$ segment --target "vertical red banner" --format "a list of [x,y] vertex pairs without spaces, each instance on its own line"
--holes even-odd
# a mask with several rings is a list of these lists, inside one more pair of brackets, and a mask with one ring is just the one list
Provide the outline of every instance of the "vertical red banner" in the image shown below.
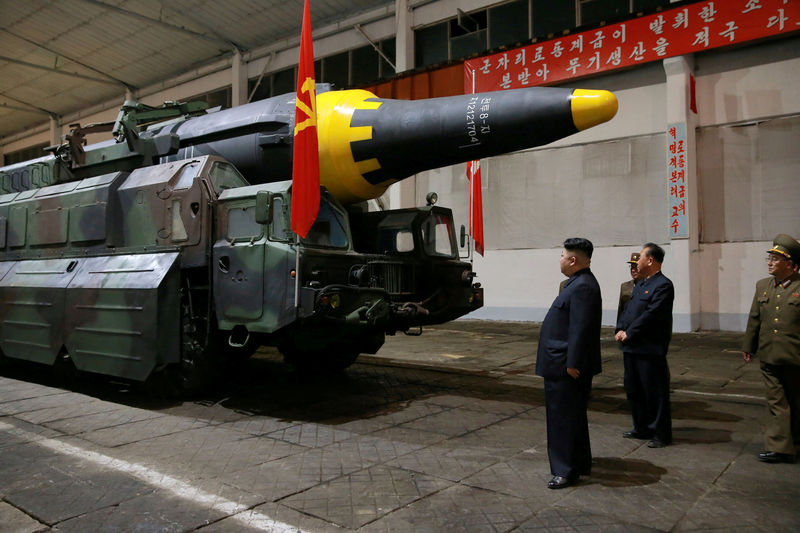
[[470,216],[470,228],[475,244],[475,249],[482,257],[484,254],[484,237],[483,226],[482,203],[480,160],[475,160],[467,162],[467,174],[470,184],[470,201],[471,205]]
[[671,239],[689,238],[687,204],[688,200],[687,185],[687,178],[688,166],[686,146],[686,124],[681,122],[668,125],[667,134],[667,145],[668,179],[670,215],[669,222]]
[[309,4],[309,0],[305,0],[303,16],[299,62],[293,147],[292,194],[291,225],[292,230],[305,239],[318,214],[320,199],[319,164],[313,44],[312,37]]

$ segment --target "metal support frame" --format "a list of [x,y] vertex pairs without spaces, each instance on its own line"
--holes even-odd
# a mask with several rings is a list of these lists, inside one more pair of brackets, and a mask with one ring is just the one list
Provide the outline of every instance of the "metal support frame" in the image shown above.
[[360,24],[355,24],[353,27],[362,35],[381,57],[396,71],[396,67],[394,62],[388,58],[384,52],[380,48],[366,33]]

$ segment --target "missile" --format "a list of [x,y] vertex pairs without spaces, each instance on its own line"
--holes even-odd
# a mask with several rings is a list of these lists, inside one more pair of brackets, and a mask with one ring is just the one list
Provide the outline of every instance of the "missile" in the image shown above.
[[[320,183],[345,205],[379,197],[392,184],[422,171],[543,145],[612,119],[618,109],[616,97],[608,91],[556,88],[528,88],[410,101],[379,98],[365,90],[331,91],[326,83],[318,85],[316,103],[320,165]],[[84,132],[103,125],[117,133],[118,142],[109,141],[88,146],[80,157],[51,156],[0,168],[0,194],[75,179],[82,179],[110,172],[206,155],[220,155],[229,161],[253,184],[291,179],[293,134],[296,96],[292,93],[197,116],[181,115],[186,104],[168,103],[157,109],[126,102],[116,123],[86,126]],[[60,146],[60,154],[83,152],[75,134],[72,143]],[[136,126],[161,113],[167,121],[148,126]],[[65,164],[71,165],[65,172],[59,168]]]
[[610,120],[616,113],[618,105],[615,95],[607,91],[552,88],[526,88],[522,89],[410,101],[377,98],[367,91],[357,90],[324,92],[317,97],[320,161],[320,182],[344,204],[379,197],[391,184],[422,171],[543,145]]
[[[529,88],[409,101],[379,98],[365,90],[326,91],[322,88],[316,102],[320,165],[320,183],[343,204],[354,203],[378,197],[392,184],[422,171],[543,145],[609,120],[617,113],[617,98],[609,91],[555,88]],[[231,161],[251,183],[291,179],[291,146],[295,105],[294,94],[289,94],[186,120],[169,130],[180,137],[181,151],[163,160],[175,160],[200,155],[217,154]]]

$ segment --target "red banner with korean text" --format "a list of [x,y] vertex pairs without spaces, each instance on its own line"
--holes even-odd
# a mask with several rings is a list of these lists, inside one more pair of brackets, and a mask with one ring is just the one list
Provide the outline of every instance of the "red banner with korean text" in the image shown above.
[[672,57],[784,34],[800,30],[800,0],[707,0],[592,30],[556,38],[519,48],[465,61],[465,93],[486,91],[552,84],[567,80]]
[[667,174],[668,178],[669,216],[670,238],[688,238],[689,234],[687,205],[688,199],[687,189],[688,155],[686,147],[686,122],[668,124],[667,135],[667,159],[668,165]]
[[293,150],[291,225],[292,230],[305,239],[318,214],[320,201],[319,163],[313,47],[309,9],[309,0],[305,0],[302,24],[297,86]]

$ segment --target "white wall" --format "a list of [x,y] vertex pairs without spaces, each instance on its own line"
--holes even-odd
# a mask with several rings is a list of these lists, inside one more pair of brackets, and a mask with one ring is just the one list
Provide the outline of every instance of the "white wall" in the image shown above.
[[[800,80],[800,58],[795,58],[754,65],[723,72],[704,75],[700,74],[697,78],[697,101],[700,121],[699,126],[730,123],[800,113],[800,92],[797,87]],[[764,61],[770,61],[770,57],[765,57]]]
[[[797,55],[798,38],[728,52],[723,51],[700,58],[695,74],[699,125],[704,126],[798,114],[800,110],[800,58],[786,56]],[[679,249],[666,245],[664,272],[676,285],[688,283],[689,274],[699,281],[700,296],[699,325],[700,329],[744,331],[756,281],[767,276],[764,258],[770,241],[729,243],[706,243],[687,253],[698,255],[696,270],[690,273]],[[487,250],[485,259],[476,255],[475,269],[486,291],[484,307],[468,318],[541,321],[557,292],[562,277],[558,269],[559,249],[542,250]],[[611,122],[556,142],[549,146],[567,146],[571,144],[597,142],[621,137],[665,131],[665,83],[650,83],[628,88],[614,89],[620,104],[619,113]],[[600,283],[603,296],[603,324],[612,325],[615,320],[620,284],[629,277],[626,262],[636,245],[595,249],[592,268]],[[676,300],[674,318],[676,331],[687,331],[691,322],[689,308]],[[591,79],[571,85],[594,89]],[[600,89],[609,83],[609,79],[601,79]],[[735,212],[725,215],[735,217]]]
[[[559,283],[565,279],[559,268],[560,248],[538,250],[488,250],[485,257],[475,256],[475,270],[478,274],[476,280],[485,288],[485,306],[466,318],[477,319],[519,321],[541,321],[558,293]],[[616,320],[620,284],[630,279],[628,261],[632,252],[638,252],[641,248],[636,246],[596,248],[593,254],[591,268],[601,287],[603,303],[603,325],[613,325]],[[669,261],[665,260],[664,273],[670,277]],[[563,238],[574,237],[566,234]]]
[[[478,282],[485,288],[485,306],[467,317],[473,319],[520,321],[541,321],[558,292],[558,285],[564,278],[559,269],[560,248],[543,250],[488,250],[485,257],[476,256],[474,264]],[[767,277],[765,255],[772,242],[704,244],[699,252],[701,304],[700,328],[706,330],[744,331],[757,280]],[[591,267],[601,287],[603,302],[603,325],[611,326],[615,324],[620,284],[629,279],[628,261],[632,252],[640,251],[638,246],[595,248]],[[665,245],[666,256],[662,271],[676,286],[686,282],[684,276],[677,271],[671,246]],[[674,317],[676,331],[686,331],[689,318],[686,311],[675,308]]]
[[701,329],[743,331],[746,325],[747,316],[754,294],[756,280],[768,277],[767,268],[764,258],[772,242],[759,242],[743,243],[718,243],[702,245],[700,253]]

